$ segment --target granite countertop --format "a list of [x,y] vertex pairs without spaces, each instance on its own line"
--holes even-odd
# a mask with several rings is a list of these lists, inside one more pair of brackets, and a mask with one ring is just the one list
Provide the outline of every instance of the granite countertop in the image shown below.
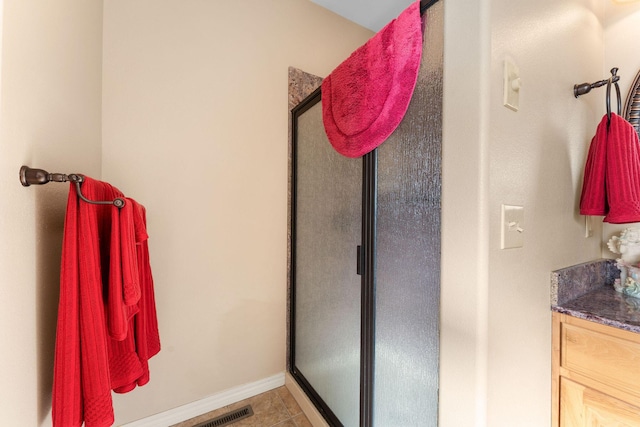
[[615,266],[615,260],[600,260],[558,270],[553,272],[551,280],[551,307],[553,311],[567,314],[576,317],[633,332],[640,333],[640,299],[632,297],[616,292],[613,286],[614,280],[619,277],[619,272]]

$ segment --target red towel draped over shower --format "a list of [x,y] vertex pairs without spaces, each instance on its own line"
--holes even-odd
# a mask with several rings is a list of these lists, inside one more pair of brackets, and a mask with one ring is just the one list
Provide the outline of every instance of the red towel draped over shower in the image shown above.
[[[112,205],[95,205],[80,200],[72,182],[70,189],[65,220],[62,254],[59,307],[56,339],[52,409],[53,427],[78,427],[85,423],[86,427],[109,427],[114,421],[111,392],[124,393],[149,382],[148,359],[159,352],[160,345],[151,272],[148,253],[145,208],[133,199],[126,198],[125,206],[120,209]],[[118,189],[106,183],[86,177],[81,190],[89,200],[111,200],[125,197]]]
[[322,102],[323,122],[328,139],[336,151],[345,156],[355,158],[363,156],[382,144],[400,124],[408,108],[418,77],[422,55],[423,37],[423,23],[420,13],[420,1],[414,1],[411,5],[364,44],[355,51],[322,81]]

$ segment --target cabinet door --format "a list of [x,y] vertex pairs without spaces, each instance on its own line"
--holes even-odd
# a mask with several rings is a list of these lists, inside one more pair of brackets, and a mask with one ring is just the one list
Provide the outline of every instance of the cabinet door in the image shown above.
[[[640,399],[640,344],[635,337],[623,336],[616,329],[595,331],[594,324],[576,323],[572,321],[563,323],[562,332],[562,350],[561,366],[573,372],[583,375],[600,383],[609,385],[626,394],[635,396],[636,402]],[[628,335],[633,333],[622,330]]]
[[561,387],[560,394],[561,398],[560,421],[560,427],[635,427],[640,426],[640,408],[619,400],[593,389],[574,382],[565,378],[561,378]]

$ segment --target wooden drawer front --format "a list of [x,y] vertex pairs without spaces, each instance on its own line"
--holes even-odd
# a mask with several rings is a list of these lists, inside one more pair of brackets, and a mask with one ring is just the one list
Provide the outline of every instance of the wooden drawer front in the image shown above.
[[562,334],[561,365],[562,367],[616,388],[625,393],[631,394],[640,399],[640,343],[634,342],[585,329],[578,326],[563,323]]
[[638,427],[640,423],[640,408],[626,403],[567,379],[561,377],[561,389],[562,403],[560,427]]

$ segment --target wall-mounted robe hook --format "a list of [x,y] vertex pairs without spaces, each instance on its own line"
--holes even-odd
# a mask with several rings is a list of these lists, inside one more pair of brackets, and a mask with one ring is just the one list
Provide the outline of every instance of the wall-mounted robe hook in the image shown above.
[[[619,86],[617,82],[619,80],[619,76],[615,75],[618,69],[615,68],[611,70],[612,74],[612,78],[608,80],[607,84],[606,103],[607,115],[609,122],[611,119],[611,84],[614,83],[616,91],[617,99],[617,114],[621,115],[622,106],[621,97]],[[615,80],[614,82],[614,78],[618,78]]]
[[621,77],[617,75],[618,68],[612,68],[611,71],[612,77],[608,79],[603,80],[592,83],[583,83],[574,85],[574,96],[577,98],[582,95],[589,93],[591,89],[603,86],[609,83],[617,83]]
[[81,184],[84,180],[84,176],[79,174],[50,173],[43,169],[31,168],[27,166],[22,166],[20,169],[19,176],[21,184],[26,187],[33,185],[43,185],[49,182],[72,182],[75,184],[77,193],[80,199],[90,204],[113,205],[121,209],[125,204],[125,200],[122,198],[117,198],[111,201],[95,201],[87,199],[81,192]]
[[20,181],[23,186],[38,185],[43,185],[47,183],[52,181],[57,182],[65,182],[70,181],[69,176],[65,174],[57,173],[49,173],[42,169],[31,168],[27,166],[22,166],[20,169]]

